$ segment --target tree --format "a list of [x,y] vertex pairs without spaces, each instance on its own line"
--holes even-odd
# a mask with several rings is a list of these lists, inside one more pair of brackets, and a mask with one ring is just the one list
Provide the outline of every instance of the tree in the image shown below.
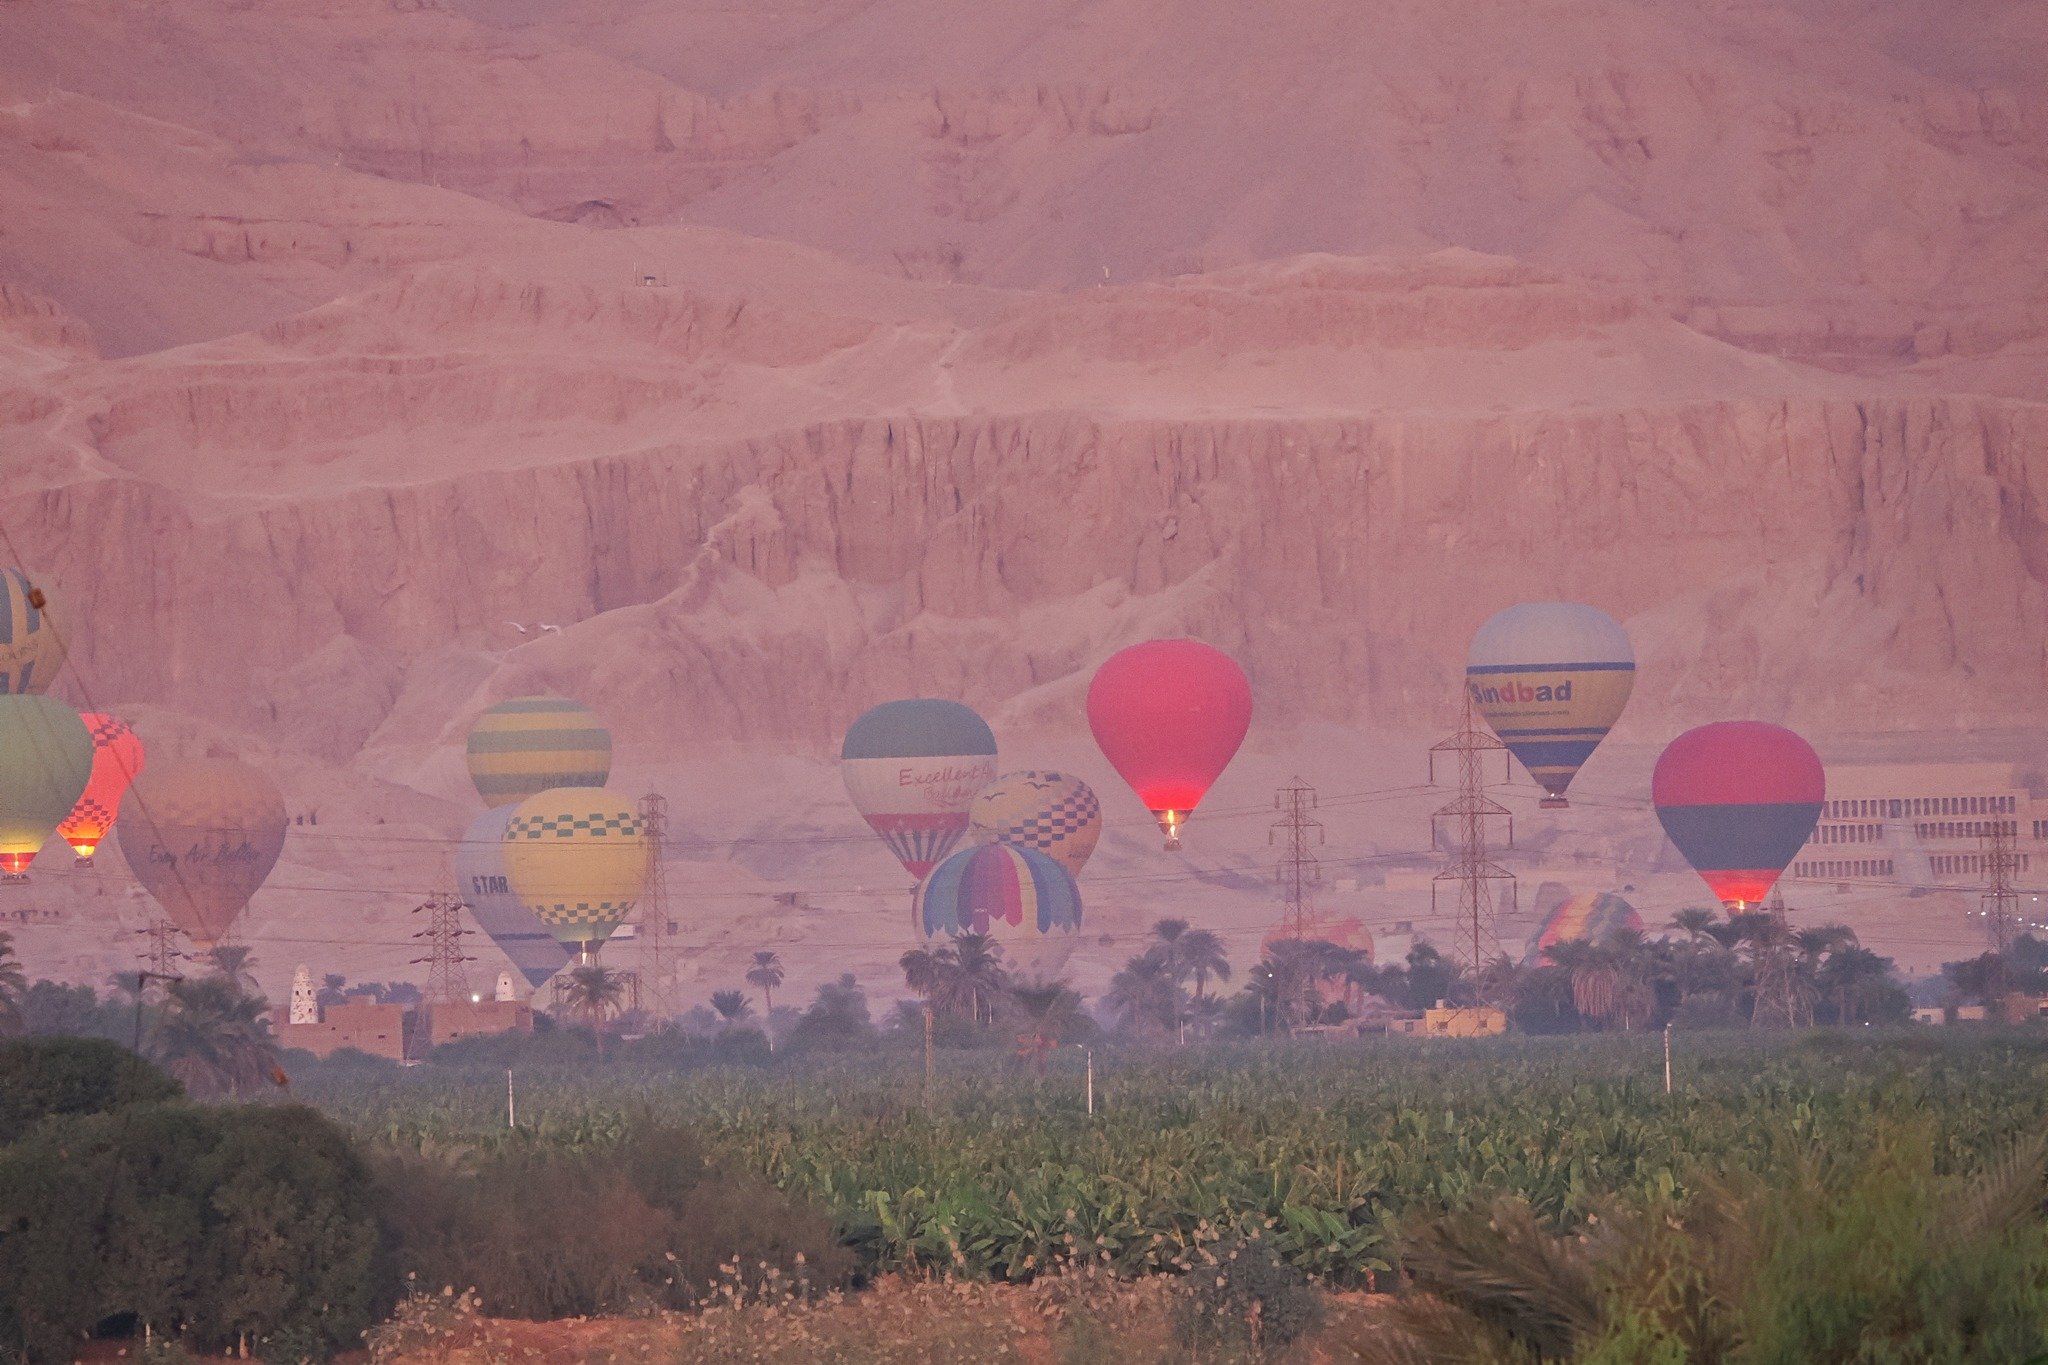
[[261,999],[261,990],[253,975],[252,951],[247,945],[221,944],[213,948],[206,956],[217,973],[231,982],[244,994]]
[[1178,988],[1165,961],[1156,953],[1148,951],[1129,958],[1124,968],[1114,975],[1102,1000],[1103,1005],[1115,1015],[1122,1028],[1141,1035],[1150,1035],[1156,1030],[1162,1034],[1173,1031],[1179,1007]]
[[907,987],[924,999],[929,1008],[942,1013],[950,1013],[964,997],[957,951],[951,943],[908,949],[899,959]]
[[1232,968],[1220,937],[1214,930],[1194,928],[1181,935],[1180,948],[1184,963],[1195,984],[1195,994],[1198,999],[1204,998],[1210,978],[1227,983],[1232,977]]
[[38,1122],[48,1117],[100,1113],[137,1104],[175,1099],[182,1093],[177,1083],[131,1051],[108,1040],[67,1037],[31,1037],[0,1044],[0,1146],[16,1141]]
[[1371,970],[1363,953],[1320,939],[1287,939],[1270,942],[1253,977],[1253,988],[1266,996],[1271,1018],[1289,1031],[1317,1021],[1321,1011],[1321,982],[1359,979]]
[[746,982],[764,993],[764,1012],[772,1016],[774,1010],[773,991],[784,981],[784,971],[777,954],[772,950],[759,950],[753,953],[753,965],[745,975]]
[[866,995],[851,972],[821,986],[811,1004],[791,1031],[791,1041],[799,1045],[824,1050],[847,1050],[865,1045],[872,1037],[873,1027]]
[[1855,1025],[1867,1020],[1889,1022],[1902,1013],[1893,1002],[1893,997],[1904,994],[1892,979],[1895,962],[1857,944],[1849,944],[1832,951],[1816,974],[1816,986],[1822,996],[1832,1007],[1833,1023]]
[[233,981],[222,976],[170,982],[164,1010],[156,1022],[149,1054],[196,1097],[209,1098],[253,1094],[267,1083],[282,1083],[275,1043],[271,1037],[264,1002],[239,990]]
[[741,991],[728,989],[715,992],[711,997],[711,1006],[728,1028],[751,1014],[751,1004]]
[[27,987],[24,969],[14,954],[12,934],[0,932],[0,1036],[22,1032],[25,1027],[22,1004]]
[[964,994],[974,1023],[993,1023],[995,1003],[1009,987],[1008,971],[1002,962],[1002,948],[988,934],[962,934],[955,943],[960,989]]
[[601,1055],[604,1049],[604,1025],[620,1013],[625,1003],[625,980],[621,974],[599,964],[592,963],[571,968],[562,995],[564,1009],[582,1019],[595,1038]]
[[1063,981],[1053,983],[1017,985],[1011,988],[1009,996],[1020,1016],[1021,1024],[1017,1042],[1018,1055],[1030,1063],[1035,1074],[1043,1076],[1050,1053],[1087,1025],[1079,996]]

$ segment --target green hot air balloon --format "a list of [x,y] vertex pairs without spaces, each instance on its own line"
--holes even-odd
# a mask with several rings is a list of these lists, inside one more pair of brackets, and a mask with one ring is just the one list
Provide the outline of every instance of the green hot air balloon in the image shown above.
[[91,777],[94,740],[76,710],[46,695],[0,695],[0,871],[17,876],[24,873],[57,826],[71,814]]

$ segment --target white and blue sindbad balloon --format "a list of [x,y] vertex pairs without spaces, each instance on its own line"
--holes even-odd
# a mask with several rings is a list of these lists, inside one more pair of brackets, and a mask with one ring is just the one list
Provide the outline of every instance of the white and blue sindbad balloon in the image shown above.
[[574,953],[536,916],[512,885],[506,863],[506,828],[520,806],[513,804],[493,807],[472,823],[455,851],[455,871],[458,889],[474,920],[534,989],[540,987],[571,961]]
[[1546,793],[1543,808],[1564,808],[1566,788],[1623,711],[1633,687],[1636,660],[1626,630],[1607,613],[1588,605],[1561,601],[1512,605],[1489,619],[1472,638],[1465,679],[1474,705],[1505,745]]

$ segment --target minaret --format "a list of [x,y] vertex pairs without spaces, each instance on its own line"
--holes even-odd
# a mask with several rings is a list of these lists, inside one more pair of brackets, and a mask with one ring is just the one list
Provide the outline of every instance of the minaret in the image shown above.
[[289,1012],[289,1022],[294,1025],[305,1024],[317,1024],[320,1020],[317,998],[309,965],[301,964],[297,967],[292,983]]
[[495,1000],[502,1002],[510,1002],[516,999],[514,982],[512,972],[504,971],[499,974],[496,987]]

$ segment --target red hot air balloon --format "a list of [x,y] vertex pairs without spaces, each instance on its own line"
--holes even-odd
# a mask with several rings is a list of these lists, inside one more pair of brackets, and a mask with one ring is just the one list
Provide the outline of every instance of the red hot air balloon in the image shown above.
[[144,765],[144,746],[132,727],[119,717],[98,713],[84,713],[81,717],[90,732],[94,746],[91,773],[85,790],[68,818],[57,827],[58,834],[68,843],[82,864],[90,864],[99,845],[111,830],[124,795]]
[[1180,848],[1179,829],[1235,754],[1247,733],[1252,713],[1252,694],[1246,675],[1232,658],[1211,646],[1188,638],[1148,641],[1119,651],[1099,667],[1087,693],[1087,717],[1100,749],[1159,822],[1170,850]]
[[1757,721],[1729,721],[1700,726],[1679,736],[1662,753],[1653,773],[1653,803],[1669,838],[1724,904],[1737,911],[1760,904],[1815,827],[1825,800],[1825,773],[1816,752],[1799,736],[1785,728]]

